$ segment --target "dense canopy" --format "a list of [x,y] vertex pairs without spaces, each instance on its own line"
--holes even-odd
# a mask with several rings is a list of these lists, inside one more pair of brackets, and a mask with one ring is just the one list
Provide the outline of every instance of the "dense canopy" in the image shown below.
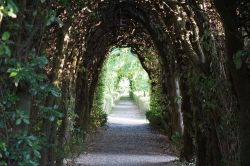
[[[149,85],[140,87],[145,91],[150,91],[150,110],[147,114],[148,118],[162,128],[174,143],[179,135],[178,147],[180,159],[189,162],[195,161],[197,166],[216,166],[220,165],[231,166],[241,165],[248,166],[250,162],[250,80],[249,76],[250,34],[250,4],[248,0],[52,0],[38,0],[34,1],[20,0],[0,0],[0,152],[0,165],[62,165],[63,159],[81,151],[79,144],[83,144],[86,131],[91,130],[91,123],[101,117],[105,117],[99,101],[108,100],[105,96],[106,91],[100,84],[105,83],[104,76],[107,69],[107,61],[111,60],[114,49],[128,49],[132,51],[121,56],[120,61],[126,59],[125,55],[132,55],[140,60],[141,65],[149,77]],[[130,68],[139,75],[136,68]],[[113,90],[111,94],[119,97]],[[115,83],[117,78],[110,78]],[[143,83],[137,83],[137,88]],[[101,123],[105,123],[105,119]]]

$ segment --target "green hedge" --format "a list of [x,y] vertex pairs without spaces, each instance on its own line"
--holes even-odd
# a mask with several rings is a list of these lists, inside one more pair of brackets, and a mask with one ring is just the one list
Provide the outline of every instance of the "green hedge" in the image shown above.
[[148,94],[146,93],[145,97],[144,94],[144,93],[140,91],[138,92],[139,91],[130,93],[137,106],[139,107],[139,109],[145,112],[149,111],[150,109],[150,98]]
[[153,94],[151,91],[150,98],[148,94],[147,93],[144,97],[144,93],[140,91],[135,91],[137,92],[130,92],[130,97],[132,97],[136,104],[139,108],[141,110],[144,112],[145,112],[146,117],[149,121],[151,125],[155,126],[160,127],[163,125],[162,122],[161,108],[159,104],[160,103],[159,100],[160,100],[158,94],[157,96],[157,92],[153,91],[155,92]]
[[103,111],[107,113],[107,114],[111,112],[109,111],[111,111],[114,104],[118,101],[119,101],[120,97],[120,93],[118,92],[113,92],[110,94],[105,94],[103,107]]

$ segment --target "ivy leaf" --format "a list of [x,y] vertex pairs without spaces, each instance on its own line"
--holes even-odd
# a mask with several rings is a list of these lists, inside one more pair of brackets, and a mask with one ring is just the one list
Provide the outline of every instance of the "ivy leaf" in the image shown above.
[[28,125],[29,123],[30,125],[30,123],[29,119],[25,118],[24,117],[23,122]]
[[0,44],[0,56],[5,56],[10,57],[11,55],[11,51],[9,47],[5,44]]
[[9,32],[4,32],[2,36],[2,40],[5,41],[9,40],[10,36]]
[[15,124],[18,125],[20,125],[22,121],[21,119],[17,119]]
[[48,63],[48,59],[44,56],[40,56],[42,57],[37,57],[32,60],[32,64],[30,65],[35,66],[39,66],[37,67],[42,68],[45,67]]
[[9,58],[11,55],[11,51],[9,47],[7,46],[5,46],[5,53]]
[[12,71],[14,72],[11,72],[9,77],[13,77],[17,76],[18,73],[16,71]]
[[37,158],[41,158],[41,155],[39,151],[38,150],[34,150],[34,154]]
[[7,150],[6,145],[6,143],[2,142],[0,142],[0,150],[2,151],[6,151]]
[[32,147],[33,144],[31,140],[27,139],[27,142],[30,147]]
[[29,139],[33,141],[34,141],[38,139],[34,136],[32,135],[28,137]]
[[53,9],[47,19],[46,25],[49,26],[54,22],[55,22],[56,16],[56,14],[54,10]]
[[53,89],[52,88],[51,93],[54,97],[60,97],[61,96],[60,92],[55,89]]
[[15,13],[12,11],[8,11],[7,15],[10,17],[15,18],[17,17]]
[[53,122],[55,120],[55,116],[49,116],[49,121]]
[[18,11],[18,8],[14,1],[12,0],[8,0],[7,3],[7,8],[11,11],[15,13],[19,12]]
[[39,58],[40,62],[39,66],[40,65],[39,67],[43,67],[48,64],[48,59],[44,56]]

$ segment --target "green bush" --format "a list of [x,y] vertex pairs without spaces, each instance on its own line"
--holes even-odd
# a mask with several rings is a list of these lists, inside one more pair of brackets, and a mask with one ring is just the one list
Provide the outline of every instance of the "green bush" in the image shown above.
[[107,113],[106,113],[102,111],[100,111],[100,113],[99,111],[97,115],[101,126],[104,126],[107,122]]
[[93,107],[91,113],[90,120],[91,118],[91,127],[96,128],[100,127],[105,125],[107,121],[107,114],[104,109],[106,100],[104,92],[105,90],[104,80],[105,70],[100,74],[99,79],[95,93]]
[[113,103],[113,97],[111,95],[107,94],[105,94],[105,96],[104,109],[103,107],[104,112],[109,113],[110,113],[111,109],[112,111]]
[[146,112],[146,117],[149,121],[151,125],[156,126],[161,126],[162,117],[160,113],[153,110],[150,110]]
[[172,150],[176,152],[177,154],[178,152],[180,156],[181,155],[180,152],[182,151],[183,147],[183,137],[181,133],[177,132],[175,132],[171,137],[171,142],[173,146],[172,145]]
[[98,106],[96,106],[94,110],[93,112],[92,110],[91,117],[91,126],[95,128],[97,128],[103,126],[107,123],[107,113],[102,110],[103,109]]
[[135,92],[130,92],[133,100],[134,100],[136,104],[139,108],[141,110],[145,112],[149,110],[150,108],[150,97],[148,95],[144,96],[144,92],[142,91],[137,91]]
[[86,146],[85,142],[86,134],[85,132],[81,132],[79,129],[75,129],[75,131],[71,133],[71,137],[68,139],[66,139],[65,145],[62,147],[65,148],[61,152],[59,148],[57,153],[58,155],[63,156],[69,158],[77,158],[85,149],[86,151]]
[[113,100],[113,101],[115,104],[118,100],[119,102],[120,97],[120,93],[118,92],[112,92]]

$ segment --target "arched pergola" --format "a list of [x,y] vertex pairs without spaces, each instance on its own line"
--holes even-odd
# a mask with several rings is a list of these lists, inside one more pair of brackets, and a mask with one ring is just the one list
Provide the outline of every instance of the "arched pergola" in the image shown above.
[[[115,45],[121,45],[130,46],[137,54],[146,71],[150,74],[151,70],[143,63],[144,55],[140,52],[140,48],[146,48],[138,42],[132,42],[136,35],[125,35],[134,29],[140,37],[144,36],[146,38],[141,43],[151,43],[150,47],[156,51],[161,67],[161,78],[162,94],[168,101],[168,106],[165,111],[164,119],[168,125],[168,131],[170,137],[177,133],[182,133],[181,118],[181,114],[183,114],[184,120],[184,150],[183,154],[186,159],[191,158],[194,149],[192,141],[195,137],[198,155],[198,165],[203,165],[208,162],[216,165],[221,159],[222,155],[222,150],[219,144],[219,136],[216,130],[216,127],[203,125],[204,119],[209,123],[214,123],[214,118],[221,118],[219,117],[211,117],[208,112],[191,110],[194,109],[203,111],[201,96],[207,95],[188,84],[188,78],[198,73],[201,77],[196,80],[202,87],[203,81],[208,81],[214,77],[211,71],[212,56],[216,56],[216,54],[211,56],[208,53],[202,46],[198,38],[202,32],[199,32],[199,24],[196,24],[191,9],[181,5],[180,3],[170,3],[165,6],[164,13],[158,13],[150,8],[150,6],[140,4],[139,2],[125,1],[120,2],[100,4],[98,10],[99,18],[99,22],[90,28],[86,40],[86,50],[84,59],[82,63],[83,70],[79,70],[77,74],[78,79],[76,88],[81,90],[76,95],[77,103],[76,101],[75,109],[78,114],[79,119],[78,121],[79,125],[84,127],[88,124],[88,120],[93,102],[95,89],[98,81],[98,77],[101,71],[102,65],[107,56],[109,49]],[[186,16],[180,21],[178,16],[173,12],[180,4],[184,13],[186,11]],[[183,102],[182,108],[176,101],[178,84],[180,84]],[[208,155],[212,155],[217,154],[213,161],[206,160]],[[189,95],[190,91],[197,94],[197,96]],[[208,42],[213,42],[213,38],[208,37]],[[169,13],[162,19],[162,14]],[[128,24],[121,25],[121,20]],[[194,30],[188,29],[188,25]],[[211,51],[216,48],[211,47]],[[124,31],[122,26],[126,27]],[[213,140],[211,145],[210,140]],[[191,71],[185,71],[191,69]]]

